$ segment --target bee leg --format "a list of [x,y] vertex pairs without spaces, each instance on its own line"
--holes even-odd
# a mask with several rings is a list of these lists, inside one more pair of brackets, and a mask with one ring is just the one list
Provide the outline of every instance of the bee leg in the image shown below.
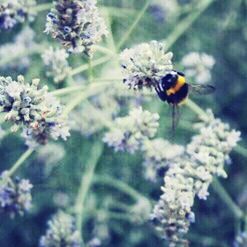
[[167,96],[166,91],[162,90],[159,85],[156,85],[155,88],[155,90],[159,97],[162,101],[166,101],[167,100]]
[[175,138],[176,130],[179,120],[180,116],[179,108],[177,104],[173,104],[172,107],[172,140],[176,139]]

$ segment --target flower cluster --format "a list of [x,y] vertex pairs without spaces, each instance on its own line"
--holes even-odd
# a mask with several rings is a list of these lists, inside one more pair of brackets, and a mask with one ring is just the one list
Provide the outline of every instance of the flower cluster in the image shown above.
[[152,207],[150,201],[145,198],[140,198],[131,208],[130,212],[132,221],[136,223],[142,223],[147,221],[152,210]]
[[31,194],[32,184],[26,179],[22,179],[16,178],[12,180],[8,175],[8,174],[7,170],[0,175],[0,211],[7,213],[12,217],[13,217],[17,214],[21,215],[25,212],[30,210],[31,206],[32,198]]
[[107,34],[106,27],[104,20],[100,17],[99,12],[96,6],[96,0],[69,0],[71,1],[63,0],[55,0],[55,8],[48,14],[46,28],[45,32],[51,34],[53,38],[58,39],[67,50],[71,52],[83,52],[91,56],[93,46],[101,40],[102,36]]
[[97,247],[101,246],[101,240],[97,238],[94,238],[88,242],[87,245],[89,247]]
[[48,228],[45,235],[41,237],[39,245],[41,247],[62,247],[60,246],[67,247],[81,247],[81,240],[79,231],[76,229],[74,217],[61,211],[58,212],[58,213],[54,215],[52,219],[48,222]]
[[157,229],[162,232],[163,237],[169,240],[170,246],[174,246],[181,241],[185,243],[183,236],[188,230],[189,225],[194,219],[193,213],[191,210],[196,195],[201,199],[206,199],[208,195],[208,188],[212,181],[214,176],[221,176],[226,177],[226,174],[224,170],[224,162],[229,159],[229,153],[237,143],[240,137],[240,132],[233,130],[226,124],[222,123],[220,119],[215,119],[211,111],[208,111],[206,115],[201,119],[204,121],[195,127],[201,128],[199,134],[193,137],[192,141],[187,145],[185,154],[171,164],[164,178],[165,185],[162,188],[163,193],[151,216],[152,220],[157,224]]
[[47,50],[46,50],[42,56],[43,61],[46,67],[46,75],[53,78],[55,83],[58,83],[62,81],[68,76],[71,69],[69,66],[67,59],[69,55],[68,54],[64,49],[55,49],[51,47]]
[[161,234],[161,236],[169,242],[169,247],[182,246],[187,246],[188,244],[184,238],[184,234],[187,233],[190,225],[190,223],[194,221],[194,215],[191,209],[194,202],[194,183],[193,178],[186,176],[186,172],[182,170],[187,168],[185,167],[190,164],[189,161],[182,159],[179,161],[181,162],[173,163],[171,167],[167,172],[164,179],[165,184],[162,188],[163,193],[160,198],[157,204],[156,204],[150,217],[155,226],[157,231]]
[[14,125],[11,130],[16,130],[19,126],[23,127],[23,134],[27,141],[27,145],[32,145],[36,142],[40,144],[45,144],[49,138],[56,140],[60,137],[66,139],[69,135],[67,123],[65,118],[62,113],[61,105],[54,97],[47,92],[47,87],[39,88],[39,79],[35,79],[30,83],[26,83],[23,76],[18,76],[17,81],[14,80],[10,77],[0,77],[0,101],[1,111],[6,113],[5,120],[10,120]]
[[135,47],[131,49],[125,49],[120,55],[121,64],[123,69],[124,79],[124,83],[131,88],[136,89],[141,89],[144,87],[150,88],[154,86],[157,82],[169,72],[173,69],[171,60],[174,55],[170,52],[167,53],[165,45],[156,41],[151,41],[150,43],[146,43],[140,44]]
[[157,139],[145,141],[144,145],[143,146],[143,151],[145,159],[143,164],[145,168],[145,169],[144,173],[146,178],[147,179],[151,181],[156,181],[157,175],[158,173],[163,171],[167,168],[168,168],[171,161],[182,155],[184,151],[184,147],[179,145],[173,144],[161,138],[157,138]]
[[183,57],[181,62],[185,69],[184,71],[187,77],[188,76],[193,82],[198,83],[208,83],[211,79],[211,70],[213,67],[215,63],[215,59],[211,56],[205,53],[202,53],[192,52]]
[[203,122],[196,124],[195,128],[200,130],[199,134],[194,136],[191,141],[187,146],[187,153],[189,156],[191,161],[196,164],[196,170],[195,174],[198,179],[196,184],[197,194],[200,199],[206,199],[208,194],[207,190],[213,179],[213,175],[214,176],[228,177],[224,169],[224,163],[229,160],[229,154],[236,145],[240,138],[240,132],[235,130],[231,130],[229,125],[224,123],[219,119],[214,118],[214,116],[211,110],[207,110],[207,114],[201,117]]
[[[5,44],[0,47],[0,57],[2,58],[6,58],[10,56],[13,52],[14,50],[14,55],[17,56],[23,54],[28,50],[30,51],[30,50],[34,49],[37,45],[34,41],[35,34],[33,30],[28,27],[26,27],[22,29],[22,30],[16,37],[14,41],[15,42]],[[10,67],[16,69],[23,69],[27,68],[30,64],[30,59],[26,56],[22,56],[18,59],[16,59],[12,61],[6,65],[2,65],[4,69],[8,67]]]
[[247,233],[245,232],[241,232],[236,238],[233,245],[235,247],[243,247],[247,246]]
[[36,14],[32,11],[32,7],[36,6],[36,1],[34,0],[2,0],[0,4],[0,30],[3,29],[10,29],[14,27],[17,23],[22,23],[26,20],[33,20],[34,14]]
[[152,1],[149,9],[154,18],[157,22],[167,22],[174,21],[174,20],[179,12],[179,5],[177,1],[178,0],[165,0],[167,1],[159,0],[154,0]]
[[132,153],[136,151],[141,148],[144,142],[148,138],[152,138],[156,133],[159,125],[158,121],[159,119],[159,115],[155,113],[151,113],[148,111],[144,110],[140,107],[141,108],[134,109],[130,112],[128,116],[124,117],[120,117],[115,120],[111,130],[105,135],[104,140],[109,146],[114,147],[115,151],[126,151]]

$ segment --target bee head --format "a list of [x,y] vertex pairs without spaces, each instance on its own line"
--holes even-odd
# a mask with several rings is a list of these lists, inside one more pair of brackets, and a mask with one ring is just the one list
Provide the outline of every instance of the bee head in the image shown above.
[[178,73],[175,71],[173,71],[167,74],[161,79],[162,87],[167,90],[174,86],[176,84],[178,77]]

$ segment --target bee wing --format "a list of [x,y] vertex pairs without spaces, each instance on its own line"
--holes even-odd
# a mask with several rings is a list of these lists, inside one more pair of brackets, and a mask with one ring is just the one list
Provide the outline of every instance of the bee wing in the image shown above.
[[197,84],[192,83],[188,84],[189,86],[189,91],[192,93],[203,95],[205,95],[213,93],[215,91],[215,87],[214,86],[205,84],[206,85],[201,84]]

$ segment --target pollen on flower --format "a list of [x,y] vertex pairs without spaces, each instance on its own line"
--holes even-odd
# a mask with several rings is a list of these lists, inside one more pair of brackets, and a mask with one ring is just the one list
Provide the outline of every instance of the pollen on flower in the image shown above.
[[94,45],[101,41],[102,37],[107,34],[106,26],[104,20],[100,15],[98,9],[96,5],[96,0],[73,0],[69,1],[65,0],[54,0],[55,7],[47,16],[47,22],[45,32],[50,33],[52,37],[57,39],[61,42],[65,49],[69,51],[74,53],[79,52],[83,52],[88,55],[92,55],[93,51],[93,45]]
[[3,29],[10,29],[14,27],[17,23],[22,23],[26,20],[32,21],[34,17],[35,13],[32,11],[32,7],[36,6],[36,1],[34,0],[2,0],[0,4],[0,30]]
[[62,108],[58,100],[48,93],[46,86],[39,88],[39,79],[33,79],[31,83],[25,82],[24,76],[18,76],[16,81],[9,77],[0,77],[0,104],[2,112],[6,113],[5,120],[14,123],[14,130],[18,127],[23,128],[23,134],[29,146],[32,146],[36,144],[34,143],[45,144],[50,138],[56,140],[60,137],[65,140],[69,135],[69,129],[67,123],[66,117],[63,116],[62,112]]
[[125,49],[120,55],[120,59],[122,67],[124,78],[124,83],[131,88],[136,89],[141,89],[144,87],[151,88],[163,77],[169,72],[173,69],[172,60],[173,54],[166,51],[166,47],[164,43],[160,43],[156,41],[151,41],[150,43],[146,43],[140,44],[130,49]]

